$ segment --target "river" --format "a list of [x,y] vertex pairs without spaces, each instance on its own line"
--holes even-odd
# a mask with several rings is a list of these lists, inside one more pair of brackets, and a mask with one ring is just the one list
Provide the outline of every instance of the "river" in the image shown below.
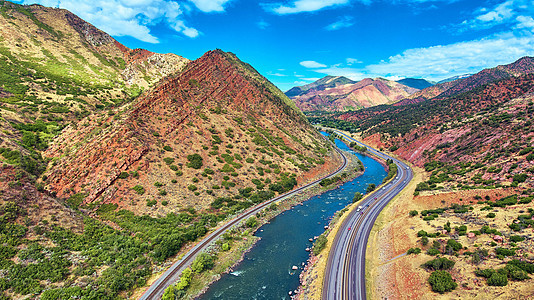
[[[363,155],[355,153],[365,166],[364,174],[342,185],[338,188],[313,197],[292,209],[282,213],[260,228],[255,235],[262,238],[245,256],[243,261],[235,267],[233,272],[223,275],[220,280],[214,283],[200,299],[291,299],[287,292],[296,290],[299,285],[299,276],[309,255],[305,248],[313,246],[309,239],[319,235],[324,232],[324,226],[328,224],[334,213],[352,202],[353,196],[356,192],[365,193],[367,186],[372,183],[379,185],[387,174],[383,166],[373,159]],[[343,142],[336,140],[336,144],[340,149],[352,152]],[[292,270],[292,266],[298,266],[298,270]]]

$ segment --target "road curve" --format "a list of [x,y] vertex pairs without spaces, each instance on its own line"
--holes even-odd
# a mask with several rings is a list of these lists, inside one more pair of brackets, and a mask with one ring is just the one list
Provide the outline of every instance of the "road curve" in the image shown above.
[[360,204],[361,210],[353,209],[342,224],[334,240],[328,258],[323,285],[322,299],[336,300],[343,299],[366,299],[365,268],[365,257],[368,239],[371,230],[378,215],[391,199],[407,186],[413,177],[413,173],[410,167],[401,161],[396,159],[362,143],[339,131],[333,131],[350,142],[354,142],[366,147],[368,152],[380,158],[393,160],[398,169],[397,176],[385,185],[381,185]]
[[203,239],[183,256],[180,260],[176,262],[161,276],[149,287],[139,299],[142,300],[153,300],[161,298],[166,288],[178,280],[182,271],[192,264],[197,255],[203,252],[209,245],[215,241],[224,233],[242,221],[254,215],[274,202],[281,200],[294,195],[326,178],[334,176],[342,172],[347,165],[347,158],[334,144],[334,149],[341,155],[343,162],[336,171],[326,176],[279,196],[250,208],[211,233]]

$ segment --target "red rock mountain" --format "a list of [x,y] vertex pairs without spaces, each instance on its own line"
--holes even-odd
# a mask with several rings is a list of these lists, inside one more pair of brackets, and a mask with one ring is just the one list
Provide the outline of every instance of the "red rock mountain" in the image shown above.
[[473,75],[452,81],[437,84],[431,87],[422,90],[409,96],[404,101],[400,101],[404,104],[415,103],[436,97],[444,97],[451,96],[470,91],[474,89],[495,81],[501,80],[512,77],[516,77],[528,74],[534,73],[534,57],[523,57],[515,62],[507,65],[501,65],[493,68],[485,69]]
[[[249,188],[260,190],[279,179],[279,174],[293,175],[301,183],[334,169],[336,165],[329,145],[310,125],[302,114],[286,96],[250,66],[242,62],[233,54],[215,50],[190,63],[182,73],[165,80],[129,108],[116,111],[114,115],[92,115],[75,126],[68,126],[44,154],[53,161],[46,173],[48,189],[63,198],[79,193],[86,194],[85,203],[115,203],[136,211],[146,209],[145,201],[167,202],[169,206],[157,206],[161,211],[194,205],[197,209],[206,208],[218,197],[239,195],[239,189]],[[199,165],[191,167],[195,160]]]
[[397,82],[379,78],[373,79],[367,78],[355,83],[349,83],[341,85],[319,89],[314,88],[310,89],[291,98],[302,111],[328,111],[332,112],[354,110],[384,104],[391,104],[405,98],[419,90],[404,85]]
[[367,142],[374,146],[389,149],[399,156],[429,171],[437,170],[422,189],[447,188],[489,188],[520,184],[531,187],[534,182],[534,118],[534,73],[520,76],[512,76],[457,95],[445,97],[441,96],[417,103],[398,106],[381,106],[343,114],[337,118],[352,122],[350,126],[343,122],[344,127],[360,133]]

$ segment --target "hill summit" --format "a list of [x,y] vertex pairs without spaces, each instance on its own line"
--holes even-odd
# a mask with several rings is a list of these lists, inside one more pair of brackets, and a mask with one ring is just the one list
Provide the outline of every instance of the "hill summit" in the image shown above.
[[[79,125],[67,127],[44,154],[55,162],[45,174],[48,189],[63,198],[82,193],[85,197],[84,203],[113,203],[135,210],[147,210],[146,202],[155,201],[169,205],[157,207],[162,211],[190,206],[200,209],[220,206],[212,203],[222,197],[238,197],[240,205],[248,205],[287,190],[309,179],[308,172],[323,174],[334,167],[331,148],[311,126],[303,115],[287,97],[249,65],[240,61],[234,54],[215,49],[189,64],[183,72],[160,82],[154,89],[129,108],[117,111],[112,115],[93,115],[81,121]],[[224,200],[228,208],[237,205],[235,201]]]

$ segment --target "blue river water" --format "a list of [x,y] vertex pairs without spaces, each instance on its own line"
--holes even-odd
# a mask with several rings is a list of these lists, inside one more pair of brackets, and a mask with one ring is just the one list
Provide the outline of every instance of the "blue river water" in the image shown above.
[[[313,197],[292,209],[282,213],[260,228],[255,235],[262,238],[245,256],[243,261],[229,274],[224,274],[219,281],[215,282],[200,299],[290,299],[288,292],[298,289],[299,283],[299,275],[302,271],[303,266],[310,254],[304,249],[313,246],[309,239],[324,233],[324,227],[336,212],[352,202],[353,197],[356,192],[365,193],[367,186],[372,183],[379,185],[387,174],[383,166],[373,159],[363,155],[355,153],[365,166],[364,174],[334,190]],[[342,142],[336,139],[336,144],[340,149],[353,152]],[[298,270],[292,270],[292,266],[298,266]]]

